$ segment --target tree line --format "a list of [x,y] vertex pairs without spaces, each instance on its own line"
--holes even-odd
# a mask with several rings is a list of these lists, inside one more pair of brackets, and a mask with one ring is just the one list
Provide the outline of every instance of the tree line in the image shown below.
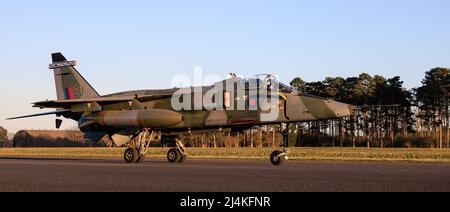
[[378,75],[372,76],[366,73],[362,73],[357,77],[350,77],[345,79],[341,77],[327,77],[324,81],[312,82],[306,82],[299,78],[292,80],[291,85],[302,92],[336,100],[346,103],[360,106],[353,117],[341,119],[307,123],[300,127],[298,136],[303,137],[307,140],[302,145],[312,145],[307,139],[315,141],[321,136],[331,140],[333,146],[355,146],[404,147],[430,147],[449,148],[450,127],[449,122],[450,80],[450,69],[444,68],[435,68],[425,73],[421,87],[409,89],[404,87],[400,77],[387,78]]
[[9,143],[8,139],[8,135],[7,135],[8,133],[6,129],[0,126],[0,147],[3,147],[8,145]]

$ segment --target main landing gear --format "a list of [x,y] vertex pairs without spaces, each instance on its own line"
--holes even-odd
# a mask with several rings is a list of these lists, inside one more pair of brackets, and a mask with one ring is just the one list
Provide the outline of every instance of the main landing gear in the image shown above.
[[125,150],[124,155],[124,159],[126,163],[140,163],[144,161],[145,159],[145,155],[148,151],[148,149],[149,145],[155,134],[154,130],[150,132],[150,131],[146,129],[139,133],[138,136],[137,144],[133,145],[136,147],[131,147]]
[[167,154],[167,158],[170,163],[182,163],[186,161],[187,157],[187,153],[185,148],[180,139],[177,138],[175,143],[177,147],[175,148],[170,149]]
[[[148,151],[149,146],[151,142],[155,135],[155,131],[150,131],[146,129],[136,135],[138,136],[133,137],[138,139],[132,143],[131,147],[125,150],[124,154],[124,158],[125,162],[130,164],[133,163],[140,163],[145,160],[145,156]],[[176,138],[175,141],[176,147],[169,150],[167,154],[167,158],[170,163],[182,163],[186,161],[187,157],[187,153],[186,149],[180,139]]]
[[285,125],[284,130],[282,126],[282,130],[281,132],[283,136],[283,139],[282,150],[277,150],[273,152],[272,153],[270,156],[270,160],[272,164],[277,166],[282,164],[284,161],[288,160],[288,155],[290,154],[289,147],[289,126],[287,123],[286,126]]

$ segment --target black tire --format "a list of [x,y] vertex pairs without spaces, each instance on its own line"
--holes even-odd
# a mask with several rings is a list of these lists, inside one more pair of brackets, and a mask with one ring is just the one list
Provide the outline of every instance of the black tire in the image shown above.
[[136,161],[136,163],[140,163],[144,162],[145,158],[145,155],[141,155],[141,157],[140,155]]
[[276,151],[275,151],[271,154],[270,159],[271,163],[276,166],[281,165],[284,161],[284,157],[279,157],[277,156],[283,153],[283,152],[278,150]]
[[181,153],[177,148],[173,148],[169,150],[167,154],[167,158],[170,163],[178,163],[180,162],[182,158]]
[[124,159],[126,163],[136,163],[137,159],[138,161],[139,154],[137,150],[138,149],[132,148],[127,148],[129,149],[125,150],[124,155]]

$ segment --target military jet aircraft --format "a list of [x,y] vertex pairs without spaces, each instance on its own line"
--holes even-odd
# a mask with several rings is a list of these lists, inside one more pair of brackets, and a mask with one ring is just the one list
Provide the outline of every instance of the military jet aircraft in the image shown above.
[[[130,91],[101,96],[83,77],[75,68],[77,62],[68,60],[60,53],[54,53],[49,69],[53,70],[56,86],[57,100],[37,102],[32,106],[44,109],[49,108],[57,110],[50,112],[13,118],[9,120],[48,115],[54,115],[77,121],[81,131],[85,133],[85,139],[95,142],[99,141],[102,137],[107,136],[118,146],[128,146],[124,154],[125,163],[137,163],[143,161],[151,140],[157,131],[176,146],[168,151],[167,156],[168,161],[172,163],[180,163],[185,161],[187,157],[186,149],[177,135],[198,130],[243,130],[256,126],[279,124],[284,127],[283,133],[284,141],[281,149],[273,152],[270,156],[270,161],[275,165],[279,165],[286,160],[289,153],[288,144],[288,124],[307,121],[334,119],[353,115],[354,106],[302,93],[280,82],[272,75],[268,74],[245,78],[232,74],[231,78],[218,82],[211,86],[180,88],[174,88],[162,90],[144,90]],[[62,120],[56,118],[56,127],[60,128]]]

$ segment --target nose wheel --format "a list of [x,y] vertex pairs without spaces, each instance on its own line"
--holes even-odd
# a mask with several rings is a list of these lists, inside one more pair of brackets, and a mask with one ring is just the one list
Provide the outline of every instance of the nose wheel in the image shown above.
[[283,164],[284,161],[288,160],[288,156],[287,155],[289,154],[289,150],[287,148],[282,150],[277,150],[271,153],[270,160],[273,165],[277,166]]
[[283,130],[283,126],[281,132],[283,136],[283,139],[282,150],[277,150],[273,152],[272,153],[270,156],[270,160],[273,165],[278,166],[282,164],[283,164],[284,161],[288,160],[288,154],[290,153],[289,148],[289,126],[287,123]]

